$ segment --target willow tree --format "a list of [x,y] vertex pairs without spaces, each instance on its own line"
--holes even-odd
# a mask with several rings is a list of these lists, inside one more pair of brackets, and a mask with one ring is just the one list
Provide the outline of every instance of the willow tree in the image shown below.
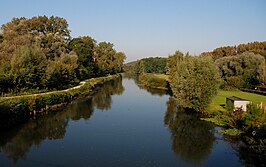
[[219,69],[215,66],[213,60],[209,57],[184,56],[177,52],[178,54],[172,55],[171,59],[175,61],[173,67],[169,67],[170,81],[171,88],[176,99],[177,97],[178,105],[187,108],[192,108],[197,111],[204,111],[205,107],[210,103],[211,99],[217,92],[219,87],[220,81]]
[[231,87],[232,85],[232,80],[235,84],[237,77],[240,81],[241,80],[240,84],[236,85],[237,88],[241,87],[252,88],[257,84],[261,82],[265,82],[265,61],[264,57],[258,54],[255,54],[251,52],[245,52],[236,56],[224,57],[216,60],[215,63],[219,68],[220,70],[221,76]]

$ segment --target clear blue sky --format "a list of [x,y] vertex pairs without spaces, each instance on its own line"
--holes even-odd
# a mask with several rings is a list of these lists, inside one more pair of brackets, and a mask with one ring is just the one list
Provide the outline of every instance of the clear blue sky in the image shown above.
[[179,49],[184,52],[188,51],[192,54],[198,54],[204,51],[210,51],[217,47],[257,41],[266,41],[266,0],[165,0],[43,0],[1,0],[0,25],[8,22],[14,17],[30,17],[40,15],[45,15],[49,16],[53,15],[65,18],[68,22],[72,37],[75,37],[87,35],[91,36],[99,42],[104,41],[109,41],[114,43],[116,50],[125,52],[127,56],[127,62],[145,57],[149,57],[160,56],[165,57]]

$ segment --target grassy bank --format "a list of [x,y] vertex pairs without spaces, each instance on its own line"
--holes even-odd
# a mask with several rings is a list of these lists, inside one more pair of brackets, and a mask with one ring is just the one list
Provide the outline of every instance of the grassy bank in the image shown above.
[[252,93],[245,92],[238,90],[228,91],[220,90],[216,96],[212,99],[212,101],[207,109],[208,112],[225,111],[225,108],[223,107],[226,103],[226,97],[232,96],[236,96],[247,100],[252,101],[253,104],[260,104],[261,102],[265,104],[266,102],[266,96],[256,94]]
[[[237,90],[231,91],[226,91],[220,90],[218,94],[212,101],[206,111],[210,114],[210,118],[202,118],[206,121],[212,122],[217,125],[223,127],[222,133],[226,135],[233,136],[243,141],[252,150],[256,152],[262,153],[266,153],[266,122],[266,111],[263,109],[257,106],[257,104],[266,103],[266,96],[245,92]],[[238,109],[234,110],[231,108],[226,107],[226,96],[235,96],[246,99],[252,102],[252,105],[248,105],[247,111],[243,111],[242,109]]]
[[62,105],[69,103],[74,99],[78,97],[78,96],[91,94],[93,92],[94,88],[107,82],[111,80],[117,79],[121,77],[121,75],[111,75],[109,76],[97,78],[88,79],[85,84],[78,88],[74,89],[70,89],[66,91],[59,91],[51,92],[48,94],[42,94],[30,96],[23,96],[8,98],[0,98],[0,122],[1,120],[0,128],[5,128],[24,121],[28,119],[32,116],[39,112],[43,112],[57,106]]
[[168,76],[164,74],[160,74],[146,73],[142,73],[139,77],[139,79],[140,83],[144,85],[145,86],[152,88],[159,89],[168,90],[169,88]]

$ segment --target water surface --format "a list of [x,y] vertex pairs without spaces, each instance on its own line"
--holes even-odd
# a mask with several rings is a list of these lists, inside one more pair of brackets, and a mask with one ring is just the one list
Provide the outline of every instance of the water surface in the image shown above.
[[95,95],[79,99],[68,105],[64,110],[47,114],[10,130],[5,132],[0,132],[0,166],[11,166],[28,167],[35,166],[42,167],[97,166],[198,166],[235,166],[256,165],[253,161],[253,159],[249,160],[238,151],[240,150],[232,146],[232,144],[226,141],[217,131],[217,127],[209,123],[199,120],[198,116],[187,112],[177,108],[174,100],[163,92],[150,89],[147,90],[136,85],[135,81],[124,78],[123,80],[113,81],[104,85]]

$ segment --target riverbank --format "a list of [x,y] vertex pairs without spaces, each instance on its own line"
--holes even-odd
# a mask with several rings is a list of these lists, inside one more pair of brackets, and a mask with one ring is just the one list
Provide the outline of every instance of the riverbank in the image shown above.
[[[204,112],[202,120],[214,123],[216,125],[222,127],[221,133],[238,139],[245,143],[247,147],[254,151],[259,153],[266,152],[266,138],[265,134],[266,124],[265,126],[266,118],[266,111],[259,107],[261,103],[264,104],[266,103],[266,96],[245,92],[239,90],[235,90],[229,91],[219,90],[217,95],[213,98],[211,102]],[[140,75],[139,79],[141,84],[151,88],[160,89],[165,89],[167,84],[169,85],[167,75],[157,74],[145,73]],[[252,102],[252,105],[248,107],[248,111],[244,112],[241,110],[233,111],[233,109],[228,109],[226,106],[226,97],[230,96],[235,96],[246,99]],[[170,85],[168,90],[171,90]]]
[[168,90],[170,89],[169,80],[168,76],[164,74],[145,73],[141,73],[143,74],[140,74],[139,78],[139,82],[145,86],[156,89]]
[[34,116],[35,114],[45,112],[49,110],[63,106],[69,103],[76,98],[82,95],[87,95],[92,94],[95,88],[98,87],[106,82],[120,78],[121,78],[121,74],[111,75],[105,77],[93,78],[87,80],[87,81],[76,87],[65,90],[37,94],[29,95],[18,96],[6,97],[0,97],[0,122],[1,120],[0,129],[12,126],[25,121]]
[[251,101],[254,104],[261,104],[261,103],[265,104],[266,102],[266,96],[256,94],[247,92],[244,92],[240,90],[234,89],[236,90],[227,91],[223,90],[219,90],[217,95],[213,98],[207,109],[208,112],[214,112],[221,111],[225,111],[225,107],[224,107],[226,104],[226,97],[235,96]]

